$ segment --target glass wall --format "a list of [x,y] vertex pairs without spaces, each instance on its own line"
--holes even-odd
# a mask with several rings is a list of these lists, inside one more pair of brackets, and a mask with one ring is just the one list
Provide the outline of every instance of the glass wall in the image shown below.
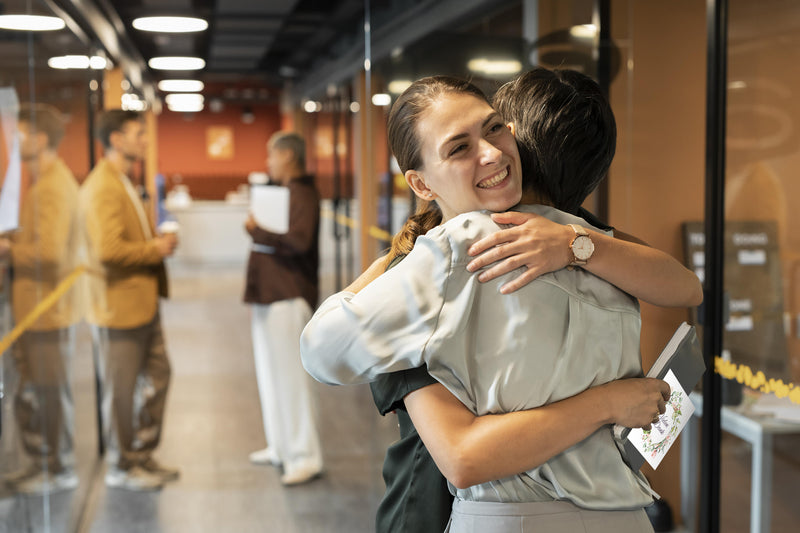
[[[800,182],[797,171],[800,160],[800,105],[798,101],[799,71],[791,66],[800,59],[800,8],[795,2],[772,0],[755,5],[747,1],[731,0],[729,5],[725,198],[725,237],[724,284],[728,314],[719,371],[726,379],[722,400],[730,414],[753,420],[764,436],[735,433],[723,418],[721,531],[778,531],[795,529],[799,518],[791,487],[798,487],[797,461],[800,439],[800,370],[800,240],[793,228],[800,227]],[[750,502],[749,522],[736,520],[743,497]],[[738,472],[751,470],[751,480],[739,480]]]
[[[89,130],[90,84],[95,76],[89,65],[102,68],[92,56],[89,43],[75,35],[49,8],[46,2],[4,1],[0,27],[0,112],[2,127],[0,150],[0,306],[0,474],[5,482],[0,486],[0,521],[8,531],[73,531],[89,494],[89,480],[97,454],[92,346],[80,326],[81,312],[77,289],[82,272],[79,266],[78,187],[90,168]],[[23,22],[14,15],[31,15],[48,18],[33,20],[48,27],[32,30],[19,27]]]

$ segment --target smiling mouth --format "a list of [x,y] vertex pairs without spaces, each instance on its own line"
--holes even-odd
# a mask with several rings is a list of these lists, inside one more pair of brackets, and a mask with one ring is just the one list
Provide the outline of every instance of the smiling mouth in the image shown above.
[[505,180],[508,175],[508,167],[495,176],[484,180],[477,184],[478,188],[486,189],[491,188],[499,184]]

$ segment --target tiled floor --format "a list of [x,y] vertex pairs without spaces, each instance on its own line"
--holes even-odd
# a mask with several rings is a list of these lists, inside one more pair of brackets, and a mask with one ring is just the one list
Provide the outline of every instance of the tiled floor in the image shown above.
[[[0,533],[34,532],[127,533],[285,532],[356,533],[372,531],[374,512],[383,490],[380,469],[386,446],[397,436],[394,421],[376,414],[367,387],[329,387],[314,383],[318,403],[326,463],[326,476],[310,484],[291,488],[280,486],[277,469],[250,465],[246,455],[264,444],[250,344],[248,308],[240,302],[244,271],[241,265],[191,267],[176,265],[171,269],[172,298],[163,305],[162,313],[173,370],[164,438],[157,456],[165,463],[181,467],[182,477],[160,492],[140,494],[106,488],[102,481],[102,465],[97,462],[93,380],[87,339],[83,335],[74,373],[76,403],[80,415],[76,421],[81,485],[77,490],[45,499],[19,496],[0,491]],[[724,533],[748,532],[750,447],[731,436],[723,441],[723,487],[722,529]],[[800,440],[788,438],[776,439],[773,511],[773,532],[800,531],[800,507],[795,503],[800,490]]]

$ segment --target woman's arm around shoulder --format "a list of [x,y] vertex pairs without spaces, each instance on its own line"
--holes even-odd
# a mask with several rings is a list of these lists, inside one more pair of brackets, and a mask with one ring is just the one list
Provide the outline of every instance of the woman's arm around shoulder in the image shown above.
[[[699,305],[702,301],[702,286],[696,275],[670,255],[649,246],[631,236],[617,232],[618,238],[587,228],[595,247],[595,252],[583,268],[635,297],[654,305],[669,307],[686,307]],[[473,272],[488,266],[479,276],[480,281],[485,282],[523,266],[527,269],[519,276],[502,287],[502,292],[509,293],[515,291],[542,274],[566,267],[572,259],[569,245],[575,236],[572,228],[532,213],[507,212],[493,214],[492,218],[498,223],[515,225],[514,227],[501,230],[477,242],[470,247],[469,254],[477,257],[468,264],[468,269]]]

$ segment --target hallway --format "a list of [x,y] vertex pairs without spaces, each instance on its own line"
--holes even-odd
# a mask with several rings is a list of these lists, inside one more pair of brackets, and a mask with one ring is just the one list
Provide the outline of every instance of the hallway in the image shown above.
[[159,493],[139,494],[107,489],[102,483],[95,483],[86,522],[78,530],[92,533],[131,532],[310,532],[350,532],[371,530],[375,508],[383,491],[380,467],[385,449],[397,430],[375,412],[368,387],[331,388],[315,383],[326,463],[326,475],[318,481],[288,489],[281,487],[277,468],[250,465],[247,454],[265,446],[250,344],[248,307],[241,302],[244,269],[241,265],[205,266],[175,266],[171,269],[172,295],[162,308],[168,347],[174,368],[164,438],[158,456],[167,464],[181,467],[181,479]]

